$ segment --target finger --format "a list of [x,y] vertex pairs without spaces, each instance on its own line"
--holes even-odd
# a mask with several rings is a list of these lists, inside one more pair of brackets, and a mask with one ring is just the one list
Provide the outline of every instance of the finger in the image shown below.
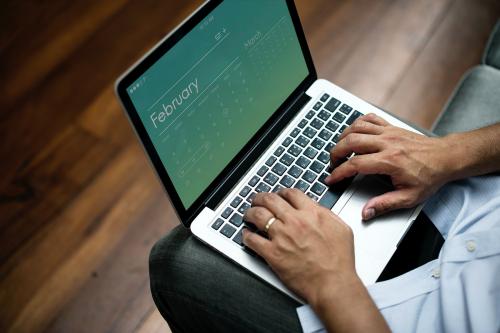
[[378,216],[394,210],[405,208],[410,208],[416,204],[416,198],[411,190],[407,189],[405,190],[398,190],[385,193],[379,196],[373,198],[368,201],[365,205],[362,211],[362,218],[366,221]]
[[355,133],[351,133],[343,139],[339,141],[337,145],[333,148],[330,154],[331,164],[335,167],[337,162],[344,159],[349,156],[353,153],[362,154],[374,153],[379,151],[382,149],[382,145],[380,139],[376,136],[365,134]]
[[[267,224],[271,219],[276,217],[266,208],[259,206],[255,206],[257,207],[252,207],[248,209],[245,213],[244,218],[245,221],[253,223],[259,230],[264,231]],[[275,235],[277,230],[281,227],[282,223],[280,219],[276,219],[273,223],[269,228],[267,232],[271,239]]]
[[275,217],[279,219],[284,223],[286,223],[283,217],[287,214],[294,209],[287,201],[280,196],[275,193],[260,192],[256,195],[252,202],[253,207],[257,206],[261,206],[267,208]]
[[339,138],[339,142],[341,140],[347,135],[351,133],[359,133],[377,135],[381,134],[383,131],[383,126],[377,125],[370,122],[366,121],[362,118],[358,118],[355,122],[344,130]]
[[379,116],[373,113],[369,113],[361,117],[359,117],[366,121],[372,123],[376,125],[382,126],[386,126],[390,125],[388,122]]
[[317,206],[316,202],[312,200],[306,195],[301,191],[295,188],[285,188],[287,189],[280,190],[277,194],[284,199],[292,206],[297,209],[307,210],[313,208]]
[[245,229],[243,231],[243,243],[267,261],[267,258],[270,252],[271,241],[253,232],[249,231]]
[[354,176],[357,174],[390,174],[394,170],[392,166],[386,162],[383,153],[373,153],[375,154],[359,155],[354,156],[334,169],[330,175],[324,179],[327,184],[332,184],[342,180],[343,179]]

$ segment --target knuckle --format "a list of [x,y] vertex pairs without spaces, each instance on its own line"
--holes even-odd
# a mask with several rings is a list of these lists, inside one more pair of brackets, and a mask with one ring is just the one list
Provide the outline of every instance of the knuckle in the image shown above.
[[261,220],[265,219],[268,215],[268,214],[267,210],[261,207],[256,207],[254,214],[255,218]]
[[365,130],[367,127],[367,123],[361,119],[357,119],[351,126],[352,130],[355,132],[357,132]]
[[260,193],[261,202],[265,205],[271,205],[275,200],[274,193],[271,193],[264,192]]
[[359,155],[355,155],[349,159],[348,164],[355,169],[358,169],[361,163],[361,157]]

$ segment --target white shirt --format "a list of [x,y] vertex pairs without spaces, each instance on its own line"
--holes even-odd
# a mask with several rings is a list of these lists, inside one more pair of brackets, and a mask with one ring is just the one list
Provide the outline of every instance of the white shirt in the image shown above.
[[[440,253],[439,258],[396,278],[368,286],[368,291],[393,332],[500,332],[500,175],[489,175],[459,181],[446,185],[425,204],[424,211],[446,239]],[[297,310],[304,332],[324,332],[323,326],[308,305],[297,308]]]

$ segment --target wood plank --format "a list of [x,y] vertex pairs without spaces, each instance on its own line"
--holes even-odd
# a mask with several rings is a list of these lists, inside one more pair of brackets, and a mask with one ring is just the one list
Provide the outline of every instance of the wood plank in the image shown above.
[[137,204],[143,206],[143,213],[133,218],[128,230],[116,247],[100,265],[94,267],[92,272],[85,272],[88,277],[92,276],[70,302],[66,305],[48,331],[53,332],[66,332],[70,330],[76,332],[99,331],[100,327],[108,327],[110,332],[133,332],[141,325],[155,307],[149,289],[148,259],[150,250],[155,242],[163,235],[174,226],[180,223],[174,213],[155,177],[151,176],[143,180],[145,188],[152,189],[151,199],[141,200]]
[[[1,55],[2,59],[0,65],[3,79],[10,83],[4,85],[2,103],[3,111],[14,103],[21,95],[26,93],[37,85],[52,71],[93,34],[101,28],[102,24],[123,7],[128,0],[109,0],[103,3],[82,1],[62,2],[51,1],[51,6],[41,3],[21,4],[17,6],[11,6],[12,10],[9,13],[7,25],[20,28],[18,31],[6,29],[4,33],[15,32],[15,37],[10,44],[5,46]],[[31,20],[25,21],[25,17],[31,17]],[[37,34],[32,33],[37,30]]]
[[[56,215],[73,199],[75,195],[85,187],[90,180],[94,178],[117,152],[114,146],[99,140],[75,125],[68,127],[58,136],[21,168],[17,170],[15,178],[11,180],[11,185],[3,190],[8,194],[0,194],[0,227],[2,231],[0,235],[0,241],[3,245],[0,249],[0,262],[4,263],[14,252],[36,232]],[[13,263],[2,265],[0,272],[1,278]]]
[[500,3],[496,1],[477,1],[455,0],[428,43],[415,61],[398,83],[393,93],[382,104],[388,109],[409,120],[426,128],[430,127],[440,112],[459,80],[466,70],[480,63],[482,54],[489,34],[500,15]]
[[[319,77],[329,79],[336,83],[337,79],[337,73],[344,64],[349,55],[358,47],[359,42],[363,37],[388,9],[391,5],[392,1],[353,0],[342,2],[335,6],[335,2],[331,2],[323,3],[318,6],[321,12],[329,14],[323,19],[318,19],[314,16],[309,19],[304,19],[304,29],[306,36]],[[309,2],[303,1],[298,10],[310,6]]]
[[[78,253],[89,238],[90,240],[106,221],[105,217],[115,210],[115,203],[120,202],[124,192],[137,181],[138,176],[152,172],[144,159],[143,154],[137,145],[133,145],[115,158],[99,176],[45,229],[43,233],[39,233],[13,256],[5,266],[11,269],[3,272],[0,282],[0,306],[2,310],[2,324],[12,322],[14,318],[18,318],[14,326],[20,325],[23,321],[23,316],[29,316],[29,312],[19,317],[19,312],[24,311],[29,304],[36,304],[34,295],[45,287],[48,280],[52,281],[55,272],[74,253]],[[133,221],[123,215],[121,228],[126,230],[126,226]],[[110,242],[115,237],[109,234]],[[5,331],[4,327],[0,326],[0,331]],[[101,256],[106,254],[102,251]],[[57,287],[52,284],[51,288]]]
[[450,1],[416,0],[393,2],[382,14],[378,16],[376,22],[370,25],[363,38],[357,41],[357,46],[353,48],[343,64],[336,71],[335,82],[345,89],[372,103],[380,105],[385,99],[385,94],[391,91],[407,68],[411,64],[416,53],[424,46],[433,30],[433,26],[440,20],[441,16],[445,14]]

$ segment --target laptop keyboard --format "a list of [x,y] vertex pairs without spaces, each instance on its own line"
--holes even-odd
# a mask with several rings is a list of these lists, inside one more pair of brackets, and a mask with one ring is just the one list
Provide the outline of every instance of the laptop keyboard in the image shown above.
[[243,246],[242,237],[242,231],[245,227],[243,220],[243,214],[249,208],[255,195],[260,192],[276,192],[284,188],[297,188],[322,205],[330,209],[350,183],[352,179],[345,180],[329,188],[324,182],[325,177],[329,175],[330,150],[335,146],[343,130],[353,123],[362,113],[334,98],[324,93],[299,123],[282,142],[281,144],[257,171],[253,177],[241,188],[239,192],[222,211],[219,217],[212,223],[211,227],[222,235],[233,240],[238,245]]

